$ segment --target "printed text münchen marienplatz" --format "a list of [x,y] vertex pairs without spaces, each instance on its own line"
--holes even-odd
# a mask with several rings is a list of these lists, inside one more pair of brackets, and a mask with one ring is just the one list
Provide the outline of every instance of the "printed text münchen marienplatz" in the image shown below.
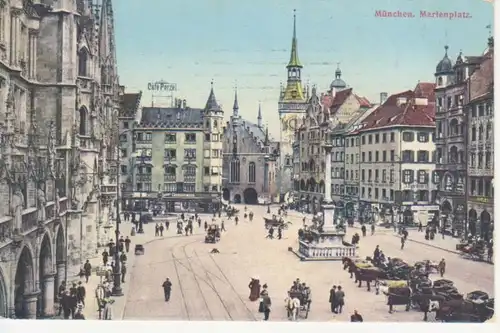
[[375,17],[380,18],[413,18],[417,17],[424,18],[447,19],[467,19],[472,18],[469,12],[457,11],[432,11],[420,10],[418,17],[415,13],[410,11],[390,10],[375,10]]

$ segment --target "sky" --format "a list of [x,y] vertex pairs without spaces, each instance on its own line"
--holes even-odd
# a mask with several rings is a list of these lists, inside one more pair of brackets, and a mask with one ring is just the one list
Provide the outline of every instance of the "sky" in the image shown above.
[[[342,77],[355,92],[375,103],[379,101],[380,92],[395,93],[414,88],[417,82],[433,82],[436,64],[443,58],[445,45],[449,45],[449,56],[453,61],[461,50],[466,55],[479,55],[484,51],[490,31],[487,26],[493,23],[493,5],[483,0],[254,0],[249,1],[219,0],[114,0],[115,36],[120,83],[126,86],[126,92],[143,91],[143,106],[151,106],[152,96],[147,83],[162,80],[177,84],[176,97],[186,99],[189,106],[201,108],[205,106],[212,80],[217,99],[224,109],[226,119],[232,114],[235,85],[237,88],[241,116],[256,123],[259,102],[261,103],[264,122],[269,124],[271,134],[277,137],[279,132],[278,121],[278,102],[280,83],[286,83],[286,66],[290,56],[293,22],[293,10],[296,9],[299,59],[304,67],[302,71],[303,83],[315,84],[320,92],[328,90],[338,63],[343,73]],[[421,10],[448,12],[467,12],[471,18],[454,19],[444,18],[420,18]],[[376,10],[413,12],[415,18],[375,18]],[[169,102],[167,98],[155,98],[157,104]]]

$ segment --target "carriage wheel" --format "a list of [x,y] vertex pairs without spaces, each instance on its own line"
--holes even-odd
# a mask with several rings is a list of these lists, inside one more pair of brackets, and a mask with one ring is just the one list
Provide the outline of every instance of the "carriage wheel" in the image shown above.
[[305,319],[309,318],[308,317],[308,314],[310,310],[310,306],[311,302],[309,301],[308,300],[306,308],[305,312],[306,311],[305,315]]

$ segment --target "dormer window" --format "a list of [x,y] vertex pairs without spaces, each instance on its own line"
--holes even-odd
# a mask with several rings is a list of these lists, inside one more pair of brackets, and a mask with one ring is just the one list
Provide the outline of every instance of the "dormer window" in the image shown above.
[[88,54],[86,49],[84,48],[79,52],[78,57],[78,75],[81,76],[86,77],[88,72],[87,70],[88,60]]

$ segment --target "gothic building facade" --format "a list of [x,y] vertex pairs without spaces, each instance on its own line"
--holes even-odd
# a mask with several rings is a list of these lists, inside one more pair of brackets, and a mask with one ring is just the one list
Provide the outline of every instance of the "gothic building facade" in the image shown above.
[[237,95],[235,91],[233,113],[224,130],[223,153],[223,200],[235,203],[256,204],[269,203],[279,193],[276,184],[276,164],[278,143],[272,141],[266,128],[262,125],[262,114],[260,104],[257,119],[257,124],[244,119],[240,116]]
[[114,36],[113,10],[111,0],[103,0],[99,7],[89,0],[51,0],[31,1],[6,0],[0,2],[0,135],[1,142],[0,155],[0,288],[0,316],[33,319],[39,317],[53,316],[56,291],[61,282],[68,279],[88,256],[96,253],[100,226],[107,223],[106,218],[116,192],[116,170],[111,170],[111,161],[116,159],[117,138],[111,138],[110,134],[118,131],[117,117],[120,94],[124,91],[118,84]]

